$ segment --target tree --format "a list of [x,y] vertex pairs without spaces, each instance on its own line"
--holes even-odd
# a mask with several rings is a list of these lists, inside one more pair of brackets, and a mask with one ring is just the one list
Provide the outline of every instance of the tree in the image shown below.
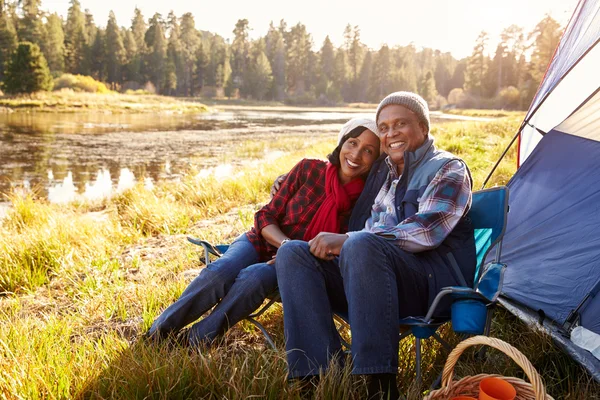
[[237,22],[233,31],[234,39],[231,45],[231,58],[232,82],[234,90],[240,88],[243,84],[243,76],[248,62],[249,54],[249,43],[248,39],[249,33],[249,23],[247,19],[239,19]]
[[64,70],[65,66],[64,53],[65,49],[64,42],[65,37],[62,25],[62,19],[58,14],[54,13],[47,17],[46,30],[46,39],[44,47],[47,50],[44,52],[51,72],[56,76],[61,74]]
[[96,80],[103,81],[105,80],[107,74],[106,67],[106,56],[105,35],[105,31],[99,28],[96,33],[95,39],[91,47],[91,51],[94,55],[90,67],[92,75]]
[[245,92],[254,98],[259,100],[263,100],[270,89],[273,80],[271,67],[267,57],[262,49],[260,44],[256,44],[254,48],[252,57],[245,80],[246,84],[245,88]]
[[41,17],[41,12],[39,8],[41,4],[41,0],[22,0],[21,7],[23,16],[19,22],[18,36],[21,41],[26,42],[30,42],[42,46],[44,40],[43,27]]
[[558,44],[562,31],[559,23],[547,14],[544,19],[538,23],[531,34],[529,35],[530,39],[534,39],[534,43],[533,52],[531,58],[532,72],[532,76],[537,84],[541,82],[547,67]]
[[482,96],[484,79],[488,68],[488,59],[484,52],[487,44],[488,36],[486,32],[482,31],[478,37],[472,55],[468,58],[465,75],[465,83],[464,87],[466,91]]
[[5,11],[0,14],[0,81],[4,80],[4,75],[5,67],[17,45],[17,34],[11,18]]
[[387,45],[383,45],[377,53],[373,65],[372,81],[369,96],[370,101],[374,102],[378,102],[391,91],[390,83],[392,64],[390,50]]
[[5,79],[3,86],[4,91],[8,93],[30,93],[38,91],[48,91],[52,89],[53,82],[45,59],[38,46],[29,42],[20,42],[13,53],[6,68]]
[[[440,54],[436,57],[434,76],[436,87],[437,92],[446,98],[452,88],[451,83],[452,74],[456,66],[456,61],[449,52],[448,53]],[[462,84],[459,86],[462,87]]]
[[368,51],[365,56],[363,60],[359,77],[357,84],[357,94],[356,100],[362,102],[368,102],[368,95],[369,85],[371,81],[371,77],[373,69],[372,62],[372,55],[370,51]]
[[209,55],[204,49],[201,40],[197,48],[196,59],[196,64],[194,74],[194,83],[192,86],[192,91],[191,95],[193,96],[197,93],[200,93],[205,83],[207,73],[207,69],[209,62]]
[[167,46],[167,58],[165,84],[165,89],[168,94],[172,95],[180,93],[181,82],[180,77],[184,76],[182,49],[180,38],[180,28],[178,19],[172,10],[167,17],[167,24],[169,35]]
[[286,69],[288,93],[299,94],[303,94],[310,89],[310,76],[309,72],[310,68],[312,41],[311,35],[307,31],[305,25],[299,23],[292,27],[289,33],[287,47],[287,62]]
[[181,19],[181,39],[180,37],[183,71],[183,75],[181,81],[183,92],[186,96],[193,95],[193,79],[196,67],[196,60],[198,48],[200,44],[200,38],[199,33],[196,29],[193,15],[190,13],[185,13]]
[[122,69],[125,58],[125,50],[119,28],[117,24],[115,15],[113,11],[110,11],[105,34],[106,57],[107,77],[107,81],[111,83],[122,83]]
[[153,17],[150,19],[148,29],[145,35],[145,42],[148,49],[147,60],[148,76],[158,92],[162,91],[166,75],[167,53],[167,43],[165,35],[164,23],[161,14],[155,13]]
[[333,76],[335,67],[335,49],[328,35],[326,37],[320,50],[320,68],[321,72],[328,81],[333,80]]
[[432,71],[427,71],[423,76],[420,82],[419,89],[419,94],[430,104],[434,104],[438,95],[436,88],[435,80]]
[[71,0],[71,5],[68,11],[67,20],[65,26],[65,67],[68,72],[76,74],[86,74],[85,65],[87,40],[85,32],[85,19],[78,0]]

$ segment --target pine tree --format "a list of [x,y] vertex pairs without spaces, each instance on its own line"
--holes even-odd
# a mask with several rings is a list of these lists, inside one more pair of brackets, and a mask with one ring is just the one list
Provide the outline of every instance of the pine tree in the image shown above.
[[483,86],[488,67],[488,59],[484,52],[487,44],[488,36],[486,32],[481,32],[478,37],[472,54],[468,59],[466,68],[464,89],[467,91],[477,95],[481,97],[483,94]]
[[373,73],[372,60],[372,55],[370,51],[367,51],[365,56],[364,56],[359,77],[357,84],[357,96],[356,100],[360,102],[368,102],[368,92],[372,74]]
[[231,47],[231,60],[232,78],[233,90],[241,88],[243,85],[243,76],[248,63],[249,53],[249,43],[248,39],[249,35],[249,23],[247,19],[239,19],[237,22],[233,31],[234,37]]
[[0,81],[4,81],[4,75],[5,67],[17,45],[17,34],[11,18],[5,11],[0,14]]
[[263,100],[270,90],[273,80],[271,67],[267,57],[264,52],[263,46],[260,40],[256,42],[253,47],[252,56],[249,64],[247,73],[244,80],[246,83],[244,87],[244,94],[250,96],[255,99]]
[[47,17],[46,30],[45,55],[51,72],[56,76],[60,75],[64,70],[65,66],[64,55],[65,50],[64,41],[65,36],[63,30],[61,17],[58,14],[54,13]]
[[534,46],[531,58],[532,74],[535,83],[539,84],[543,77],[549,63],[561,37],[562,30],[558,22],[548,15],[546,15],[544,19],[538,23],[529,36],[530,39],[534,39]]
[[164,84],[166,74],[167,54],[167,43],[165,35],[164,23],[162,17],[159,13],[156,13],[150,20],[149,27],[145,35],[145,42],[148,49],[147,60],[148,76],[158,92],[161,92]]
[[87,40],[85,30],[85,17],[81,10],[80,4],[78,0],[71,0],[71,6],[68,11],[67,20],[65,26],[65,67],[68,72],[76,74],[82,74],[86,73],[85,68],[86,52]]
[[30,93],[38,91],[48,91],[52,89],[53,83],[46,61],[38,46],[29,42],[20,42],[11,57],[6,67],[5,78],[3,85],[3,90],[7,93]]
[[335,49],[329,37],[330,36],[326,36],[320,51],[320,68],[321,72],[325,77],[329,81],[333,80],[333,76],[335,67]]
[[122,83],[122,71],[125,58],[125,50],[120,30],[117,24],[115,15],[113,11],[110,11],[105,34],[106,58],[107,81],[111,83]]
[[107,73],[106,53],[105,38],[105,31],[99,28],[96,33],[95,39],[92,45],[90,50],[94,55],[93,59],[91,60],[90,67],[92,75],[96,80],[103,81],[106,79]]
[[166,70],[165,87],[167,94],[173,95],[181,93],[181,79],[184,75],[183,64],[182,48],[180,40],[180,27],[177,17],[172,10],[167,17],[167,24],[169,35],[167,46],[167,63]]
[[420,83],[419,88],[419,93],[433,108],[433,104],[435,104],[438,93],[437,93],[434,76],[431,71],[427,71],[423,76]]
[[378,102],[391,91],[390,82],[392,64],[390,50],[387,45],[383,45],[377,53],[375,57],[372,78],[372,82],[369,97],[370,101],[374,102]]
[[182,16],[180,25],[181,33],[180,41],[181,45],[182,62],[183,68],[183,75],[181,80],[183,93],[187,96],[193,95],[193,78],[195,73],[197,52],[200,44],[200,38],[199,33],[196,29],[193,15],[191,13],[187,13]]
[[21,9],[23,16],[20,20],[19,23],[18,35],[20,40],[24,42],[30,42],[36,44],[41,47],[44,41],[44,31],[42,21],[42,14],[39,8],[41,4],[41,0],[22,0],[21,5]]
[[209,55],[204,49],[201,40],[197,48],[196,57],[196,65],[194,73],[194,83],[192,86],[192,96],[200,94],[204,86],[207,73],[207,69],[209,62]]

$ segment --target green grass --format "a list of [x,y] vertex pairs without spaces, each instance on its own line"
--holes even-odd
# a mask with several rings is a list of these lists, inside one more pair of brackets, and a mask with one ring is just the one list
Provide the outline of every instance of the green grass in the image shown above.
[[140,113],[196,113],[205,112],[209,109],[203,104],[193,101],[186,101],[172,97],[146,94],[141,95],[131,94],[122,94],[114,92],[106,93],[92,93],[74,92],[70,89],[53,92],[40,92],[29,95],[0,96],[0,108],[6,108],[12,111],[25,112],[36,111],[66,113],[79,112]]
[[[191,350],[169,345],[156,346],[138,339],[161,310],[176,299],[199,270],[198,250],[184,241],[187,233],[216,242],[229,242],[253,223],[253,213],[268,199],[269,186],[277,175],[288,170],[302,157],[324,157],[335,145],[334,139],[305,144],[298,138],[264,145],[244,141],[236,152],[239,157],[260,158],[265,152],[280,151],[287,153],[274,161],[252,162],[235,170],[231,178],[202,177],[193,169],[178,182],[160,183],[150,192],[141,185],[111,199],[92,204],[84,203],[57,206],[32,197],[12,196],[13,207],[0,226],[0,340],[0,398],[98,398],[125,399],[136,398],[280,398],[359,399],[365,397],[365,381],[352,377],[348,368],[332,368],[315,387],[305,388],[287,383],[281,308],[275,307],[261,318],[279,346],[275,351],[266,348],[261,334],[247,322],[232,329],[216,347]],[[555,347],[547,336],[530,330],[502,309],[493,323],[492,334],[512,344],[524,352],[544,378],[550,394],[559,399],[599,399],[600,389],[578,365]],[[434,129],[437,145],[455,152],[468,160],[477,189],[521,121],[516,116],[491,122],[453,122]],[[457,367],[458,376],[495,372],[522,377],[519,367],[497,352],[491,350],[489,359],[476,360],[472,352],[467,352]],[[414,384],[414,342],[404,341],[401,348],[398,384],[411,399],[421,398],[425,389]],[[441,370],[446,357],[437,344],[426,341],[424,351],[424,382],[428,386]],[[490,184],[504,184],[515,168],[515,154],[512,150]],[[444,336],[455,344],[459,340],[445,329]]]
[[504,117],[518,117],[522,120],[525,115],[525,111],[516,111],[485,109],[448,109],[442,111],[447,114],[468,116],[475,117],[495,117],[499,118]]

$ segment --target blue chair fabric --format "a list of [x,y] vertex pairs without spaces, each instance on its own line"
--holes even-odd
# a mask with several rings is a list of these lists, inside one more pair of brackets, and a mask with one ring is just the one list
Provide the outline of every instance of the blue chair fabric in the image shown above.
[[[415,337],[416,361],[416,371],[417,379],[421,381],[421,341],[432,337],[440,343],[446,349],[451,350],[451,346],[437,333],[439,327],[450,321],[454,332],[467,335],[482,334],[489,335],[493,309],[501,292],[504,273],[506,266],[500,262],[502,238],[505,232],[508,209],[508,198],[509,192],[507,187],[503,186],[473,192],[472,207],[467,215],[473,223],[477,258],[476,270],[473,287],[463,286],[444,287],[437,295],[425,316],[403,318],[398,322],[404,331],[400,336],[401,340],[411,335]],[[445,296],[451,296],[453,300],[449,318],[434,318],[436,309]],[[491,262],[485,263],[489,253],[495,249],[495,254]]]

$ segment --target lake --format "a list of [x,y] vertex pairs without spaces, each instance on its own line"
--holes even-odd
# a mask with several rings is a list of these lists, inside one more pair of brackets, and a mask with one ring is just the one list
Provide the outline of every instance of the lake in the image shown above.
[[[243,161],[239,150],[241,145],[259,148],[258,154],[248,155],[257,158],[269,157],[268,151],[261,152],[260,143],[284,142],[289,138],[301,138],[308,143],[326,137],[335,137],[342,124],[352,117],[372,116],[374,110],[353,109],[349,108],[329,110],[294,108],[275,109],[261,108],[226,107],[218,111],[193,115],[111,114],[88,114],[22,113],[0,114],[0,196],[15,190],[36,191],[37,195],[58,203],[74,200],[78,198],[95,199],[126,189],[139,181],[150,187],[158,181],[177,179],[190,168],[227,174],[228,168]],[[432,114],[433,123],[445,120],[441,115]]]

